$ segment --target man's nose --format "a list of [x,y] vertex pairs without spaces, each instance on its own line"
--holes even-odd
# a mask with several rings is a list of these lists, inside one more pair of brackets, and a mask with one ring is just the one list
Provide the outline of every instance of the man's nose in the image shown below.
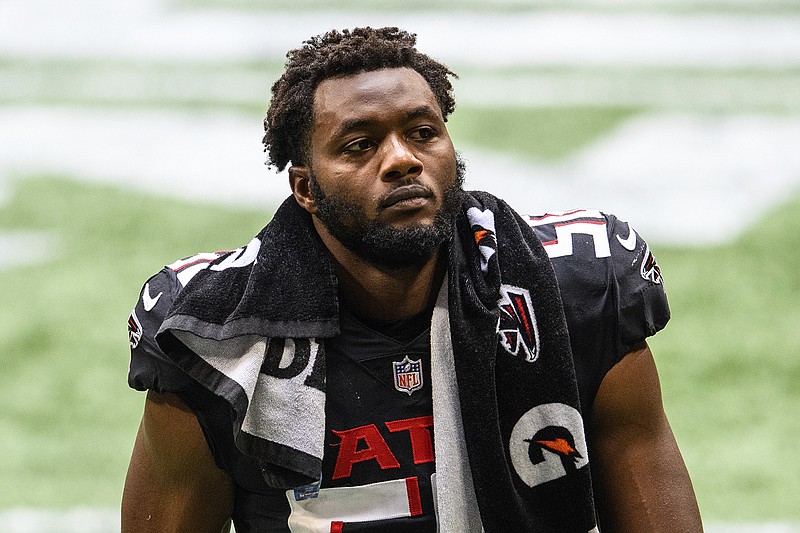
[[384,180],[391,181],[411,177],[415,177],[422,173],[423,167],[422,163],[410,148],[405,140],[397,136],[390,135],[385,140],[382,146],[383,154],[383,161],[381,175]]

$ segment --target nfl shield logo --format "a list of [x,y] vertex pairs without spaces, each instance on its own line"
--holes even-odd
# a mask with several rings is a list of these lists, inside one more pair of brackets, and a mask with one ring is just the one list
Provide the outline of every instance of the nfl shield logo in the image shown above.
[[393,368],[394,385],[397,390],[401,392],[405,392],[410,395],[415,391],[421,389],[423,384],[421,364],[421,360],[410,360],[407,355],[401,362],[392,362]]

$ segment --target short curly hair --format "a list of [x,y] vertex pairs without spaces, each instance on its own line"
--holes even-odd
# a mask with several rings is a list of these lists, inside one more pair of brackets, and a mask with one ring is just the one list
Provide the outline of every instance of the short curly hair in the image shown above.
[[321,82],[327,79],[387,68],[410,68],[416,71],[426,80],[438,102],[445,120],[456,108],[449,77],[458,78],[450,69],[415,49],[416,35],[393,27],[377,28],[365,27],[339,31],[333,30],[305,41],[302,47],[288,51],[284,74],[272,85],[272,99],[264,121],[265,134],[263,140],[268,157],[268,164],[282,170],[290,163],[297,165],[308,164],[309,136],[313,120],[313,102],[315,90]]

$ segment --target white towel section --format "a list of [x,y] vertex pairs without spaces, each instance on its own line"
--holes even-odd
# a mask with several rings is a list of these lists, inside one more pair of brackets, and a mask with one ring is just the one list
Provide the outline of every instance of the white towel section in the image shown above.
[[431,368],[436,466],[434,493],[439,532],[446,533],[454,532],[479,533],[483,531],[466,449],[459,396],[455,371],[448,308],[448,283],[445,277],[433,312],[431,330]]

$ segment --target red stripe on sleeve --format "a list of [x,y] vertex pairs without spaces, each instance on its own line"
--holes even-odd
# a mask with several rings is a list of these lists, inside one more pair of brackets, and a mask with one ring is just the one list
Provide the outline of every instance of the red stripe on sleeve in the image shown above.
[[344,523],[341,521],[332,521],[330,527],[330,533],[342,533]]

